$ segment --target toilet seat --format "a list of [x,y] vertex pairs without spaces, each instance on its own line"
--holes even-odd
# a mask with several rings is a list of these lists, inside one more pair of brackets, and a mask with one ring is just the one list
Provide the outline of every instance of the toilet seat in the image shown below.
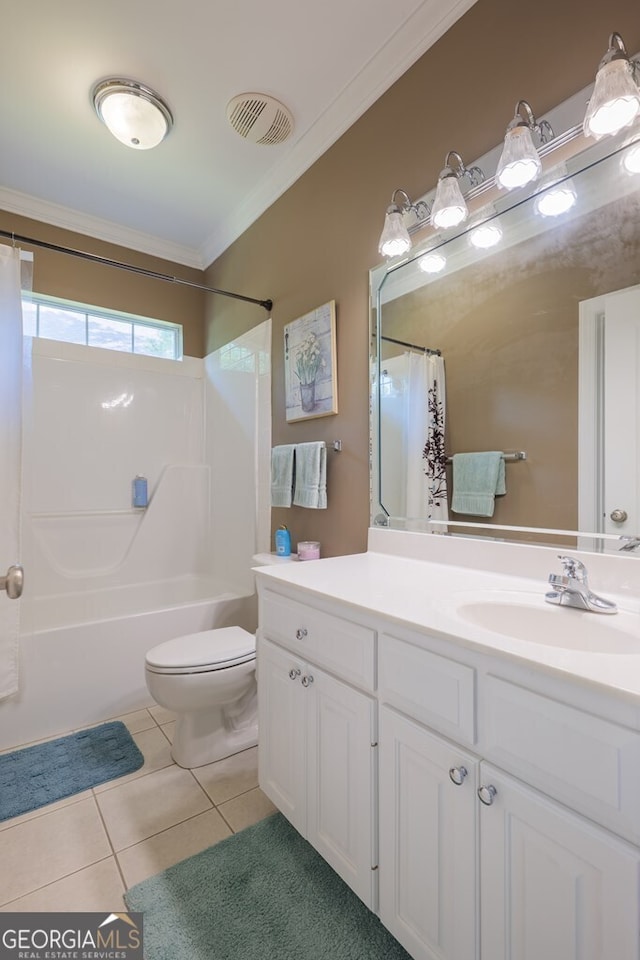
[[174,675],[210,672],[229,668],[255,659],[256,653],[255,636],[238,626],[208,630],[175,638],[160,644],[148,651],[146,655],[146,669],[153,673]]

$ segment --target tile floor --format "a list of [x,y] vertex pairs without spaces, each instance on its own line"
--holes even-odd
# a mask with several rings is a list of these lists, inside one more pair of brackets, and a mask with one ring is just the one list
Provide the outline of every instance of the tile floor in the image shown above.
[[25,815],[0,822],[0,911],[122,911],[125,889],[276,811],[257,785],[257,748],[191,771],[180,768],[171,759],[170,746],[174,725],[172,714],[160,707],[152,707],[117,718],[126,724],[146,760],[139,771]]

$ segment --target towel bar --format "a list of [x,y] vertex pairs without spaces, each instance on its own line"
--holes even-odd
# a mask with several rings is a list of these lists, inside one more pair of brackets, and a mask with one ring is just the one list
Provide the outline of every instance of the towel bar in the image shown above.
[[[527,459],[527,455],[525,451],[518,451],[514,452],[508,453],[503,453],[502,456],[505,462],[509,461],[521,461]],[[453,461],[453,456],[448,456],[446,459],[449,464]]]

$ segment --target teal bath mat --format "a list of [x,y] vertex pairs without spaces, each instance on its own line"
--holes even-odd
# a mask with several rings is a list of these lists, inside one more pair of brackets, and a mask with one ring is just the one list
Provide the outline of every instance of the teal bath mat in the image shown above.
[[144,758],[124,724],[118,720],[51,741],[0,755],[0,821],[15,817],[137,770],[144,764]]
[[281,814],[276,814],[133,887],[124,895],[130,910],[144,913],[144,953],[147,960],[411,960],[405,951],[312,847],[293,829]]

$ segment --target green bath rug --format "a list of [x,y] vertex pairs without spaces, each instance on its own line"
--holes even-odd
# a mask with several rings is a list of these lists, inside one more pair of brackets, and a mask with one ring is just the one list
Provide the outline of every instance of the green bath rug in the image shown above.
[[112,721],[74,734],[0,755],[0,821],[18,816],[137,770],[144,764],[144,758],[124,724],[119,721]]
[[281,814],[276,814],[132,887],[124,896],[130,910],[144,913],[144,953],[147,960],[411,960],[406,952],[314,849],[295,831]]

